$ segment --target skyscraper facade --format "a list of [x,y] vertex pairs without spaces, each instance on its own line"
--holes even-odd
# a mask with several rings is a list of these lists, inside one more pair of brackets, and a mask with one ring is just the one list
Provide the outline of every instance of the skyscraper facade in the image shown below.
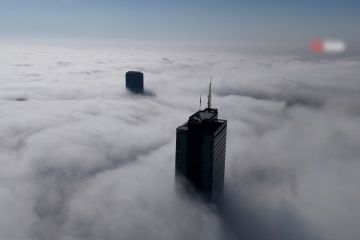
[[144,76],[142,72],[130,71],[126,73],[126,88],[130,91],[137,94],[143,94],[144,92]]
[[227,120],[218,119],[218,110],[211,107],[211,91],[210,89],[208,108],[201,110],[190,116],[188,122],[178,127],[176,131],[176,176],[187,179],[194,189],[198,191],[206,200],[214,201],[221,197],[223,192],[225,163]]

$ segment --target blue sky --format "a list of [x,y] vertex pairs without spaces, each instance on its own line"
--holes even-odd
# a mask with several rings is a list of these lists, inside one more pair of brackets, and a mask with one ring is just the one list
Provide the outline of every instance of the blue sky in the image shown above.
[[284,43],[294,41],[301,41],[315,37],[329,37],[345,39],[356,43],[360,35],[359,27],[360,19],[360,1],[342,0],[332,0],[312,1],[308,0],[296,1],[290,1],[280,0],[276,1],[236,0],[137,0],[0,0],[0,20],[1,38],[12,39],[32,38],[37,39],[71,39],[137,41],[190,41],[215,42],[219,41],[230,42],[277,42]]

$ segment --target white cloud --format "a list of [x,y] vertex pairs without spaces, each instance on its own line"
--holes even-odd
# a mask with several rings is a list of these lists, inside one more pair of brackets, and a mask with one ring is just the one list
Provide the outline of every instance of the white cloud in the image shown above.
[[[0,219],[0,239],[7,239],[168,239],[219,239],[230,238],[229,228],[235,237],[247,237],[251,239],[351,239],[360,234],[356,225],[360,217],[359,195],[360,139],[358,120],[360,111],[359,62],[351,59],[320,61],[303,61],[291,56],[263,56],[232,54],[182,53],[145,53],[108,49],[78,49],[38,46],[1,46],[0,77],[0,209],[3,215]],[[229,120],[226,168],[226,191],[227,207],[231,212],[226,220],[198,201],[178,194],[174,189],[175,128],[187,120],[187,116],[198,109],[199,95],[206,93],[210,76],[214,77],[214,106],[218,107],[222,117]],[[145,88],[157,96],[133,96],[124,90],[124,75],[127,70],[142,70],[145,74]]]

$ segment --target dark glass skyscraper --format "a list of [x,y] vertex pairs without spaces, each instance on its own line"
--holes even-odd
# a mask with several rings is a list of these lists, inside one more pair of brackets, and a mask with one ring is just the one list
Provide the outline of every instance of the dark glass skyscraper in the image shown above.
[[226,140],[227,120],[218,119],[218,110],[211,107],[211,91],[210,89],[208,108],[201,110],[190,116],[188,122],[178,127],[176,133],[176,173],[177,177],[185,177],[191,184],[206,200],[215,201],[222,196],[224,181],[225,158],[226,146]]
[[130,91],[137,94],[143,94],[144,92],[144,76],[142,72],[130,71],[126,73],[126,88]]

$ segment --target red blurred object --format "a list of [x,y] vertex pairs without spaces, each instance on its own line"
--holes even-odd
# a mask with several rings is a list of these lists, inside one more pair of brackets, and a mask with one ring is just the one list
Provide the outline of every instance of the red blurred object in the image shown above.
[[324,41],[320,39],[316,39],[312,41],[311,41],[310,45],[310,49],[315,53],[318,53],[319,54],[324,52]]

